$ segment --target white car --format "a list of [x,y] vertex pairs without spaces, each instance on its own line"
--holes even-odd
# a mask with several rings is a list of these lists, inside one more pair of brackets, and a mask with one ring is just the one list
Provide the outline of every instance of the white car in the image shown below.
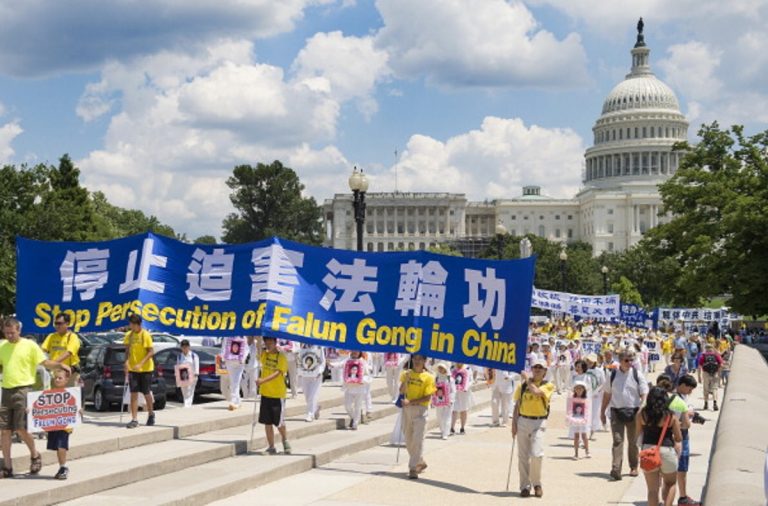
[[[150,332],[153,340],[153,347],[156,352],[168,348],[178,347],[180,344],[180,339],[172,335],[165,333],[154,333]],[[116,332],[109,332],[107,333],[98,334],[98,335],[107,337],[115,343],[122,344],[126,333]]]

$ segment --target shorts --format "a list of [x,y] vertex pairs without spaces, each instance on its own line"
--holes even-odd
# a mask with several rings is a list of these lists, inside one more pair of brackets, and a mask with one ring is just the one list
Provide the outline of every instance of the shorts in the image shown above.
[[284,425],[283,410],[284,412],[284,399],[267,397],[261,396],[259,416],[258,420],[260,424],[277,426],[279,427]]
[[151,390],[152,372],[129,372],[129,388],[131,393],[141,393],[147,395],[149,394]]
[[51,431],[47,433],[47,449],[54,451],[60,449],[69,450],[69,432],[65,430],[57,430],[55,431]]
[[690,442],[688,437],[686,433],[684,433],[682,442],[681,447],[681,452],[679,458],[677,472],[688,472],[689,467],[690,451]]
[[31,391],[32,385],[6,389],[2,388],[2,397],[0,401],[0,429],[5,430],[27,430],[27,416],[26,412],[27,404],[27,393]]
[[[678,457],[674,447],[662,446],[659,448],[661,459],[661,473],[666,474],[676,473],[678,467]],[[656,445],[650,444],[644,444],[641,449],[643,450],[654,447]],[[650,471],[651,472],[655,472],[656,470]]]
[[718,390],[719,384],[719,377],[715,374],[704,373],[703,378],[703,387],[704,395],[716,395]]

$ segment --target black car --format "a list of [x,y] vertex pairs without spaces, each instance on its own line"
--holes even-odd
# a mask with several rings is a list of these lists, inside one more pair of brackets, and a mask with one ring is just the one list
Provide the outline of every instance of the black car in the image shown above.
[[[193,347],[192,351],[198,355],[200,368],[198,381],[195,388],[195,396],[207,394],[220,394],[220,377],[216,374],[215,359],[216,355],[220,352],[220,348],[210,347]],[[155,362],[158,375],[162,377],[167,385],[169,394],[173,393],[178,399],[181,399],[180,389],[175,387],[175,367],[181,352],[181,348],[175,347],[158,351],[155,355]]]
[[[126,359],[126,346],[117,344],[95,345],[81,366],[81,377],[83,384],[83,402],[91,401],[97,411],[107,411],[112,404],[118,404],[122,402],[124,392],[125,380],[124,366]],[[151,387],[154,397],[154,410],[162,410],[166,404],[166,382],[159,374],[153,374]]]

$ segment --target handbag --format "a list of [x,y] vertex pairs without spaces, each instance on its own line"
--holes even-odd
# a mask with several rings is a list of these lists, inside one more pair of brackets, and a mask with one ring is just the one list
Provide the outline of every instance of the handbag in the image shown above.
[[653,471],[661,466],[661,460],[660,447],[666,432],[671,416],[672,415],[668,415],[665,420],[658,442],[654,447],[644,449],[639,452],[640,466],[644,471]]
[[613,408],[613,413],[616,418],[620,422],[629,423],[634,421],[639,408]]

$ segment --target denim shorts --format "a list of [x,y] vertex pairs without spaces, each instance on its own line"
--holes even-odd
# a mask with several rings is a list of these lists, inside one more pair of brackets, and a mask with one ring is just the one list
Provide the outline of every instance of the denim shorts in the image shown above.
[[690,451],[690,446],[688,437],[684,437],[682,441],[681,448],[682,446],[681,452],[679,458],[677,472],[688,472],[689,467]]

